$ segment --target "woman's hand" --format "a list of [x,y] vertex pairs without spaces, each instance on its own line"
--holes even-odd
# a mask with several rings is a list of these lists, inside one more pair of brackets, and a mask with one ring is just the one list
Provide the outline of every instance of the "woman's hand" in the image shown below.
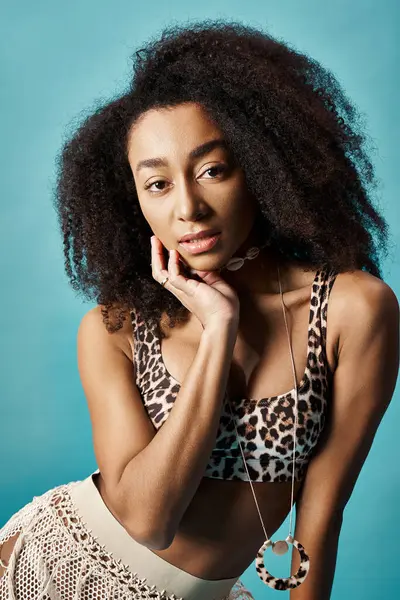
[[236,292],[220,276],[216,271],[204,271],[192,270],[202,281],[185,277],[180,271],[179,256],[178,250],[170,250],[167,269],[165,265],[165,259],[163,253],[163,246],[161,242],[155,235],[151,237],[152,275],[160,284],[167,276],[169,278],[164,287],[174,294],[186,308],[198,318],[204,329],[212,322],[221,321],[238,322],[239,314],[239,302]]

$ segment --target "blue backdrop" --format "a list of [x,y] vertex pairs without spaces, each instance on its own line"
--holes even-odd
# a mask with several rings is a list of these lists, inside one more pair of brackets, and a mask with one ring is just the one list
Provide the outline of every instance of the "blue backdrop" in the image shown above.
[[[140,44],[172,22],[223,17],[266,29],[304,51],[332,70],[366,118],[369,134],[375,147],[374,163],[381,182],[378,202],[392,228],[390,256],[384,264],[384,280],[400,295],[400,264],[398,248],[400,227],[396,164],[399,133],[398,108],[399,104],[398,83],[393,75],[398,65],[399,10],[397,0],[332,0],[328,3],[315,0],[246,0],[205,0],[189,9],[188,2],[155,0],[150,4],[133,0],[35,0],[21,0],[17,3],[3,2],[0,27],[1,67],[1,230],[1,312],[2,316],[0,446],[1,465],[0,526],[20,507],[52,486],[85,477],[96,467],[92,444],[89,414],[77,371],[76,334],[81,317],[93,305],[83,302],[70,290],[64,273],[61,241],[51,203],[56,155],[68,129],[96,99],[106,99],[123,89],[131,70],[129,57]],[[398,386],[393,400],[381,424],[346,511],[340,542],[332,600],[378,600],[395,597],[394,586],[399,583],[398,551],[399,447],[398,426],[400,415]],[[241,578],[258,599],[280,595],[261,583],[252,564]],[[274,538],[288,534],[287,520]],[[282,568],[269,563],[272,572]]]

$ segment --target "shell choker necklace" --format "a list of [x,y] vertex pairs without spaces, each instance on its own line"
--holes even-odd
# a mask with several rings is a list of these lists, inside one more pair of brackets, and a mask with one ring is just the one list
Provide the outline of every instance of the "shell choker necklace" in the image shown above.
[[239,257],[233,257],[229,260],[225,266],[220,269],[221,270],[226,269],[231,271],[235,271],[241,268],[244,264],[246,260],[254,260],[259,254],[260,250],[264,248],[268,243],[264,243],[263,245],[259,246],[253,246],[249,248],[243,258]]

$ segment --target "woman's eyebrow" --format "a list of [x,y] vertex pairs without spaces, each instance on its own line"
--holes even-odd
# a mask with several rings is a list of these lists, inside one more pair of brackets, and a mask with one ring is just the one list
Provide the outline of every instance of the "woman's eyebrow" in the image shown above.
[[[226,141],[223,139],[212,139],[198,146],[192,150],[189,154],[189,159],[199,158],[205,155],[210,152],[217,147],[228,148]],[[140,169],[145,168],[154,167],[168,166],[168,160],[164,157],[158,157],[143,160],[138,163],[136,167],[136,173],[138,173]]]

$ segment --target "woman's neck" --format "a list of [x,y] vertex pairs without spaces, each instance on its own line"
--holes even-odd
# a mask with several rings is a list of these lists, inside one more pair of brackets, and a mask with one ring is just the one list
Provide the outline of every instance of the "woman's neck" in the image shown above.
[[[259,254],[255,259],[249,260],[245,260],[244,264],[238,270],[234,271],[223,268],[220,273],[227,283],[233,287],[239,296],[253,294],[275,294],[279,293],[278,273],[277,267],[279,266],[281,275],[285,272],[285,260],[270,248],[266,247],[261,249]],[[244,257],[248,249],[253,246],[259,247],[259,245],[252,243],[248,243],[239,250],[234,256]]]

